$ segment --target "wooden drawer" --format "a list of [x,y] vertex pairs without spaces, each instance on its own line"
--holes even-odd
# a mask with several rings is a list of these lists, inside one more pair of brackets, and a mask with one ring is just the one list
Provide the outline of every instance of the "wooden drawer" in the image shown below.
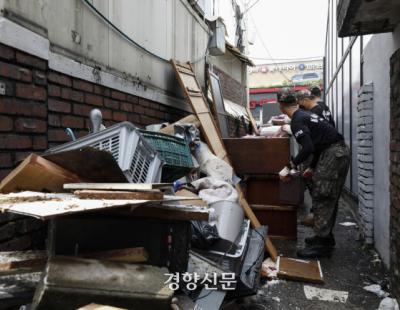
[[279,177],[276,175],[270,175],[268,176],[252,176],[247,178],[245,189],[245,196],[249,204],[264,205],[294,205],[296,206],[302,204],[304,199],[304,186],[301,178],[295,178],[291,181],[286,183],[280,181]]
[[268,174],[272,173],[277,174],[285,166],[290,162],[290,138],[227,138],[223,140],[227,150],[228,155],[231,160],[236,173],[240,175],[249,174]]
[[293,206],[288,206],[258,205],[251,205],[252,210],[262,225],[268,225],[268,236],[272,238],[288,239],[293,240],[297,239],[297,208]]

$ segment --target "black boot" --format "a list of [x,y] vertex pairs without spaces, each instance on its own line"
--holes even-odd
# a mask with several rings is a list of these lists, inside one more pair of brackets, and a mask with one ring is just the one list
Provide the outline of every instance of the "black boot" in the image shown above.
[[330,257],[333,251],[333,247],[329,246],[325,246],[316,245],[312,246],[307,246],[297,251],[297,256],[300,258],[315,258],[326,257]]
[[327,237],[322,237],[316,236],[305,238],[305,243],[310,246],[328,246],[332,247],[335,246],[335,240],[333,234],[331,234]]

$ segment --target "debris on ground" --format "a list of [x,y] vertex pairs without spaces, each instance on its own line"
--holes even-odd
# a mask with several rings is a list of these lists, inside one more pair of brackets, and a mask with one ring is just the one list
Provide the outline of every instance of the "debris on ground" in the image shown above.
[[338,224],[346,227],[358,226],[357,225],[357,224],[353,222],[343,222]]
[[377,310],[399,310],[399,306],[397,300],[393,298],[387,297],[386,297],[380,302],[379,307]]
[[382,298],[390,296],[389,295],[389,293],[388,293],[383,290],[382,291],[381,285],[377,284],[370,284],[372,285],[364,286],[363,289],[365,290],[372,293],[376,294],[377,296]]
[[340,291],[328,289],[324,289],[305,285],[304,288],[304,293],[307,299],[312,300],[319,300],[324,301],[337,302],[346,303],[347,300],[349,296],[349,293],[345,291]]

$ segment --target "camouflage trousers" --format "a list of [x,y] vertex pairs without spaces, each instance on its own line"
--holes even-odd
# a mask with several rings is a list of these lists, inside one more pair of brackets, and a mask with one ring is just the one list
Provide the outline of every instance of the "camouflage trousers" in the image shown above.
[[350,151],[343,141],[340,141],[332,145],[321,153],[319,160],[315,169],[313,178],[312,201],[312,205],[314,216],[314,230],[315,234],[321,237],[326,237],[331,233],[335,223],[338,208],[338,204],[341,192],[344,185],[349,168],[350,158]]

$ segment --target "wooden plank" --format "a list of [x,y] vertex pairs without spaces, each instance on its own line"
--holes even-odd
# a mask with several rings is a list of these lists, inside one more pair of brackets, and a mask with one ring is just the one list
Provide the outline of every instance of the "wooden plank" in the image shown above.
[[[198,89],[201,89],[200,85],[195,77],[188,77],[188,75],[181,74],[178,69],[181,64],[172,59],[171,62],[177,77],[179,83],[191,105],[192,109],[200,121],[202,132],[208,145],[215,155],[220,158],[231,164],[226,152],[224,145],[216,125],[208,108],[204,96],[202,96],[202,102],[192,100],[192,98],[186,89],[188,87],[193,89],[196,84]],[[261,226],[260,223],[254,214],[243,195],[242,190],[238,184],[236,188],[238,191],[240,199],[239,200],[240,204],[244,210],[246,216],[250,219],[251,223],[254,228]],[[266,239],[266,248],[274,262],[277,257],[277,251],[268,236]],[[192,72],[194,71],[190,63],[188,63],[183,67],[187,68],[190,67]],[[205,107],[207,107],[208,112],[204,111]]]
[[94,190],[78,190],[74,191],[74,195],[82,199],[129,199],[162,200],[163,198],[163,193],[159,190],[137,191],[116,191]]
[[41,271],[44,267],[47,260],[47,251],[11,251],[9,252],[0,252],[0,276],[16,274],[36,272]]
[[82,182],[83,180],[76,175],[53,163],[35,154],[30,154],[23,162],[1,181],[0,186],[0,192],[7,193],[26,190],[50,192],[63,192],[63,184],[73,182]]
[[159,188],[168,187],[174,186],[170,183],[149,184],[141,183],[68,183],[64,185],[64,189],[73,190],[111,190],[134,191],[147,191]]
[[186,189],[180,189],[174,194],[177,196],[193,197],[194,199],[195,200],[190,200],[184,201],[186,205],[187,204],[192,204],[194,205],[208,207],[207,203],[203,200],[197,195],[193,193]]
[[252,127],[254,135],[255,134],[259,133],[258,132],[258,130],[256,122],[253,116],[249,107],[246,107],[246,109],[249,119],[249,121]]
[[323,284],[324,280],[320,264],[318,260],[314,261],[303,260],[283,257],[279,257],[277,262],[278,276],[280,278],[314,283]]
[[84,258],[91,258],[95,259],[111,261],[129,263],[142,263],[148,261],[149,255],[145,248],[141,247],[134,248],[129,248],[112,250],[106,251],[87,253],[79,255]]

